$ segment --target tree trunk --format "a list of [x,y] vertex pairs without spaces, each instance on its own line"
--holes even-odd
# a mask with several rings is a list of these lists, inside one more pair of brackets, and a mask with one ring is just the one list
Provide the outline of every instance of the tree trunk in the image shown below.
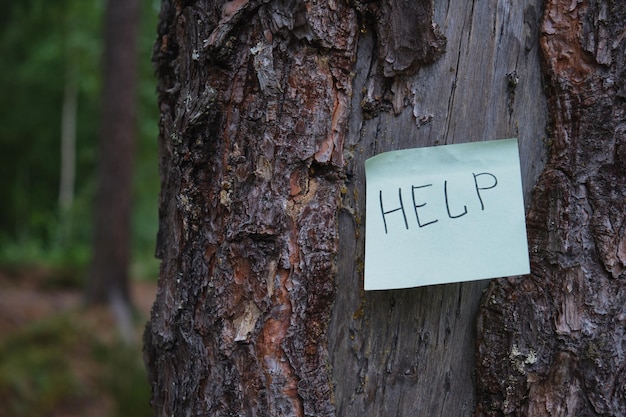
[[[478,404],[477,414],[533,411],[552,400],[576,396],[548,397],[549,388],[559,383],[579,393],[594,381],[608,389],[624,373],[618,369],[583,380],[583,364],[562,333],[564,329],[582,340],[593,306],[605,305],[597,331],[607,326],[620,341],[621,304],[597,304],[620,300],[618,284],[624,261],[623,178],[622,114],[623,76],[615,66],[624,61],[622,39],[618,12],[592,2],[567,2],[567,8],[547,2],[540,48],[541,0],[406,2],[391,0],[314,3],[282,0],[213,2],[164,0],[154,58],[159,80],[161,172],[160,226],[157,253],[162,260],[159,290],[145,337],[145,353],[157,415],[342,416],[468,416]],[[364,245],[364,159],[384,151],[518,136],[526,201],[544,165],[548,146],[551,164],[543,173],[528,217],[533,263],[532,277],[495,281],[480,313],[478,380],[473,380],[477,312],[487,281],[365,293],[362,284]],[[597,369],[620,364],[621,355],[610,362],[608,336],[599,334],[584,345]],[[595,288],[607,288],[607,292],[580,292],[586,279],[604,268],[609,270]],[[562,277],[551,292],[540,293],[539,277]],[[543,92],[539,53],[542,49],[549,88],[549,102]],[[549,106],[551,118],[550,137],[545,138]],[[532,364],[544,373],[521,372]],[[601,93],[595,99],[585,82]],[[581,364],[570,374],[564,365]],[[528,405],[529,392],[538,400]]]
[[104,54],[104,76],[101,123],[98,160],[98,187],[96,192],[93,255],[87,290],[87,298],[89,302],[111,302],[120,306],[129,304],[128,273],[130,253],[130,233],[132,178],[132,171],[134,155],[135,118],[136,50],[136,36],[139,14],[139,0],[108,0],[105,15]]
[[570,2],[551,0],[546,2],[540,37],[550,109],[550,158],[538,181],[527,218],[531,263],[531,276],[493,281],[484,299],[478,326],[477,376],[480,400],[477,415],[500,416],[610,416],[626,415],[625,303],[626,253],[626,46],[624,27],[626,19],[626,3],[607,1]]
[[[73,204],[74,198],[76,155],[76,136],[78,93],[78,87],[74,68],[69,68],[66,72],[65,86],[64,90],[62,112],[61,141],[61,168],[59,188],[59,210],[62,222],[65,220],[66,213],[70,210]],[[73,64],[67,63],[68,67]]]
[[61,132],[60,163],[61,168],[60,172],[59,193],[58,199],[59,205],[58,213],[59,217],[56,235],[57,244],[65,245],[72,227],[71,211],[74,200],[76,165],[76,144],[77,110],[79,90],[78,89],[77,77],[71,63],[67,62],[65,85],[63,97]]
[[313,4],[284,1],[233,1],[229,3],[164,1],[155,53],[159,87],[161,118],[160,142],[162,187],[157,255],[162,258],[159,291],[146,337],[147,363],[153,385],[153,403],[159,416],[181,415],[333,416],[328,366],[327,329],[334,297],[338,238],[337,221],[344,162],[343,145],[352,92],[352,70],[356,44],[356,13],[342,2]]

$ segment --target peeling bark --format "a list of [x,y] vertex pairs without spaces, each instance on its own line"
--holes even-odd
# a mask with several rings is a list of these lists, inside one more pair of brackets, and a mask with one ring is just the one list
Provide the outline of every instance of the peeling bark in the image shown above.
[[414,75],[419,68],[432,63],[445,52],[446,38],[437,26],[433,22],[433,3],[429,1],[422,1],[408,2],[400,0],[389,0],[364,3],[357,2],[358,8],[364,16],[365,21],[371,21],[371,25],[376,29],[378,52],[378,68],[386,78],[392,78],[398,75]]
[[160,136],[162,185],[158,254],[162,261],[158,295],[146,336],[146,358],[153,387],[153,403],[158,415],[333,416],[325,339],[333,298],[337,237],[336,216],[342,177],[344,132],[352,86],[351,73],[357,29],[355,12],[342,3],[314,5],[288,1],[164,2],[154,60],[160,82],[161,132]]
[[551,118],[551,156],[546,168],[539,178],[527,218],[531,261],[531,276],[494,281],[485,296],[478,324],[477,378],[480,400],[476,414],[488,416],[579,416],[626,415],[626,390],[624,341],[626,332],[624,243],[626,234],[626,135],[626,96],[624,92],[626,69],[624,30],[626,7],[622,2],[602,1],[573,2],[552,0],[546,2],[540,42],[543,53]]

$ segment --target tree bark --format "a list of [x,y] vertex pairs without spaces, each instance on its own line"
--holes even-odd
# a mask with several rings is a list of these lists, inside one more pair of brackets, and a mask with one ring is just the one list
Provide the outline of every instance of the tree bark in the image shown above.
[[131,236],[130,232],[132,185],[132,171],[134,156],[136,61],[136,34],[139,16],[139,0],[108,0],[105,13],[104,56],[102,106],[101,122],[98,155],[98,173],[95,203],[93,255],[87,288],[87,300],[94,303],[113,302],[129,305],[130,301],[129,293],[128,274]]
[[493,281],[485,296],[478,323],[477,377],[480,401],[475,414],[489,416],[597,416],[626,414],[626,360],[624,356],[626,252],[626,65],[624,28],[626,6],[623,2],[601,1],[574,2],[546,0],[540,39],[550,111],[550,158],[538,181],[527,218],[532,271],[530,276]]
[[158,416],[183,415],[330,416],[334,412],[331,398],[326,331],[334,295],[335,258],[337,254],[337,219],[343,163],[343,143],[352,87],[351,73],[357,28],[355,12],[342,2],[313,4],[294,2],[233,1],[226,3],[164,1],[154,57],[160,82],[162,187],[158,255],[162,260],[159,291],[146,337],[146,358],[153,386],[153,402]]
[[416,1],[409,4],[395,0],[314,3],[284,0],[215,2],[164,0],[154,58],[159,80],[161,173],[160,223],[157,254],[162,260],[158,294],[145,335],[145,358],[153,388],[153,404],[157,415],[344,416],[391,416],[395,415],[468,416],[476,404],[473,382],[475,319],[485,281],[396,291],[362,292],[364,233],[364,159],[387,150],[511,137],[519,137],[526,197],[544,165],[546,105],[541,83],[538,38],[541,0],[516,2]]

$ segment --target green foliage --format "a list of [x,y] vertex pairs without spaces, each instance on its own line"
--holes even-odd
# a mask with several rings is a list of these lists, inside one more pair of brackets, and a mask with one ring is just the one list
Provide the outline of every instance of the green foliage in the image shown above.
[[[59,146],[61,107],[67,68],[76,66],[85,76],[79,78],[87,80],[98,78],[97,72],[100,49],[98,18],[101,13],[96,7],[82,17],[83,27],[70,28],[72,16],[79,12],[80,1],[70,0],[55,2],[46,2],[42,0],[31,0],[7,4],[6,25],[1,26],[0,39],[0,87],[4,93],[0,96],[3,120],[0,125],[1,167],[0,175],[7,180],[0,183],[0,192],[6,203],[0,209],[0,223],[5,238],[26,238],[35,237],[45,240],[52,239],[50,224],[55,222],[59,176]],[[97,127],[97,91],[81,89],[78,131],[78,150],[79,172],[88,170],[94,161],[83,153],[95,139],[94,131]],[[71,38],[85,38],[95,45],[93,49],[87,48],[79,54],[78,47],[65,47]],[[74,55],[84,57],[81,61],[87,63],[81,68],[71,59],[66,49]],[[80,180],[76,189],[81,190],[84,184]],[[81,177],[87,181],[89,176]]]
[[[70,265],[84,269],[89,261],[92,231],[92,206],[95,184],[101,79],[102,26],[105,0],[61,0],[53,2],[42,0],[23,0],[8,3],[0,17],[0,106],[3,110],[0,125],[0,191],[4,202],[0,207],[0,263],[43,263],[49,265]],[[158,1],[143,0],[139,46],[140,61],[138,95],[137,150],[135,188],[135,208],[133,216],[133,256],[137,265],[132,270],[152,277],[156,274],[157,262],[152,258],[157,227],[157,199],[159,186],[157,141],[158,129],[158,110],[156,104],[155,83],[150,58],[156,27]],[[70,213],[61,213],[58,206],[60,174],[60,139],[62,106],[66,82],[71,79],[77,80],[78,92],[75,201]]]

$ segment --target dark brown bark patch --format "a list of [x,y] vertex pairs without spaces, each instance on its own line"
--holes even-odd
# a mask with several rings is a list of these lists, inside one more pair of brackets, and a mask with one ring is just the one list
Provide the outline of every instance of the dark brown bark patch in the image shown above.
[[378,46],[379,63],[382,68],[383,75],[389,79],[397,75],[412,75],[422,66],[433,63],[439,56],[445,52],[446,38],[433,22],[433,2],[428,1],[382,0],[365,4],[358,2],[361,9],[365,14],[365,19],[372,19],[376,30]]
[[379,112],[393,110],[397,116],[404,107],[410,94],[407,87],[408,77],[416,74],[420,68],[433,63],[445,52],[447,39],[433,21],[433,2],[428,0],[406,2],[402,0],[382,0],[370,2],[355,2],[361,16],[361,31],[365,33],[370,29],[374,32],[376,47],[376,56],[372,64],[367,85],[368,92],[361,104],[366,118],[376,117]]

